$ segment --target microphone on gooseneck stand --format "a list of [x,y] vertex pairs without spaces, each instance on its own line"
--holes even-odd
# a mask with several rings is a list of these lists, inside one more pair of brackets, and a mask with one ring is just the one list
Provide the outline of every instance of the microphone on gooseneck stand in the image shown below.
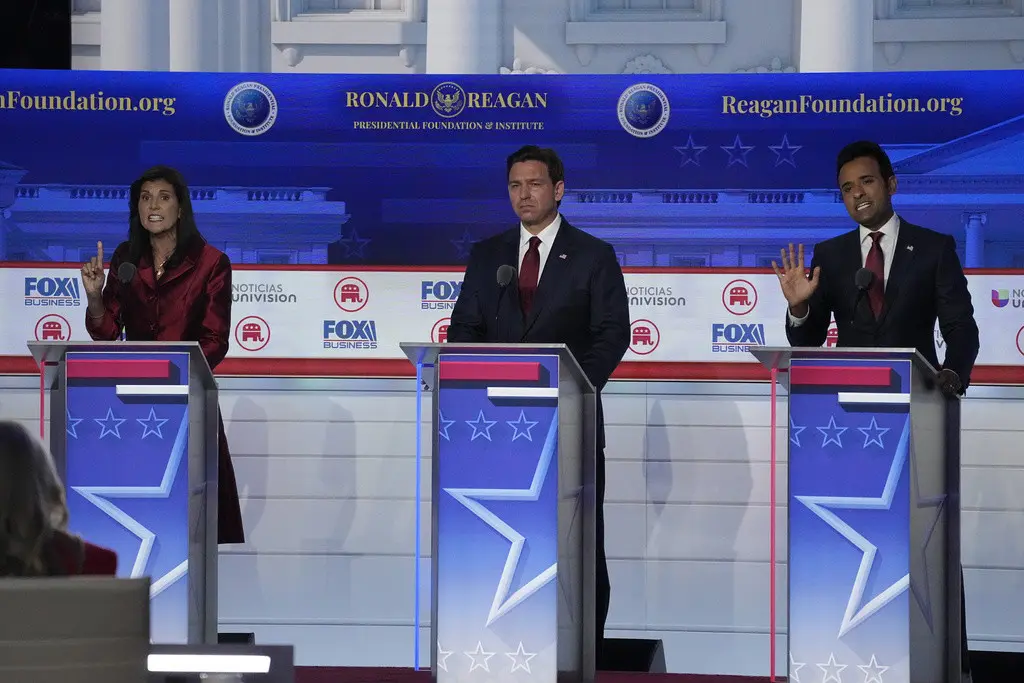
[[126,332],[123,319],[123,314],[125,306],[127,292],[125,288],[131,283],[137,272],[137,268],[132,262],[122,262],[117,269],[117,277],[122,286],[120,294],[120,301],[119,314],[117,320],[118,325],[121,331],[120,338],[123,342],[126,338]]
[[874,281],[875,275],[871,270],[862,267],[856,272],[854,280],[857,292],[851,316],[851,325],[856,319],[856,311],[861,301]]
[[509,285],[516,276],[516,271],[514,267],[510,265],[501,265],[497,270],[496,275],[496,279],[499,289],[499,293],[496,310],[495,320],[498,320],[498,313],[504,295]]

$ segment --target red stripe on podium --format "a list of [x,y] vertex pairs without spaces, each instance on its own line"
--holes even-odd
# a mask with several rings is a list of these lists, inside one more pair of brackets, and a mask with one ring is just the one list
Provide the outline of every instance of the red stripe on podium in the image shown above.
[[520,381],[531,382],[540,380],[541,363],[533,362],[491,362],[469,361],[447,362],[442,360],[439,373],[441,381],[466,381],[499,382]]
[[804,386],[888,387],[892,382],[892,368],[884,367],[818,366],[811,367],[798,366],[790,368],[790,384]]
[[163,360],[137,360],[69,359],[66,364],[66,376],[70,379],[168,379],[170,375],[171,361]]

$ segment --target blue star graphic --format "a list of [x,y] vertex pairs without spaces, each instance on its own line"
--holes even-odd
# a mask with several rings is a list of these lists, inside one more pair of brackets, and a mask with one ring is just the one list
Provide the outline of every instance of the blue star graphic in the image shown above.
[[446,488],[445,492],[452,496],[462,505],[508,540],[511,544],[498,585],[490,608],[486,626],[490,625],[539,590],[556,576],[557,562],[551,565],[512,594],[508,596],[526,538],[477,501],[486,500],[537,502],[552,462],[557,442],[558,413],[556,409],[530,486],[526,489],[490,489]]
[[799,438],[801,433],[806,429],[806,426],[797,426],[794,422],[792,416],[790,416],[790,423],[789,436],[790,440],[795,446],[800,447],[801,445]]
[[682,160],[679,167],[684,167],[691,163],[696,166],[699,166],[699,155],[708,147],[695,145],[692,134],[688,136],[687,144],[684,146],[674,146],[674,149],[682,154]]
[[160,419],[155,416],[155,409],[151,407],[149,415],[147,419],[137,418],[137,420],[144,428],[144,432],[141,438],[146,438],[149,434],[154,434],[160,439],[162,439],[162,427],[169,419]]
[[742,145],[739,134],[737,134],[733,143],[731,146],[721,146],[722,149],[729,154],[729,159],[727,167],[731,167],[732,165],[737,163],[747,167],[748,165],[746,157],[754,147]]
[[862,606],[863,596],[878,548],[827,508],[861,510],[889,510],[908,455],[910,432],[910,424],[908,415],[881,495],[877,498],[797,495],[796,499],[862,552],[862,557],[837,637],[842,638],[845,634],[874,614],[906,590],[909,584],[909,573],[899,579],[868,602]]
[[438,409],[438,416],[439,426],[438,431],[439,435],[446,440],[450,440],[448,432],[449,427],[455,423],[455,420],[449,420],[445,419],[442,412]]
[[[532,442],[532,428],[540,423],[536,421],[530,421],[526,419],[524,410],[522,410],[517,421],[507,421],[507,424],[512,427],[514,431],[512,441],[514,441],[521,436]],[[525,428],[522,426],[525,424]]]
[[785,133],[783,139],[780,145],[770,145],[769,149],[776,154],[775,166],[777,167],[785,163],[789,164],[795,168],[796,166],[794,158],[795,153],[803,147],[789,144],[788,137]]
[[368,238],[361,238],[354,226],[348,236],[339,240],[339,244],[341,244],[345,252],[345,258],[356,258],[361,259],[365,258],[365,247],[372,241]]
[[472,421],[467,420],[466,422],[473,428],[473,433],[471,437],[471,441],[475,440],[478,436],[482,436],[489,441],[491,440],[490,430],[492,426],[496,424],[496,421],[490,421],[485,418],[482,410],[481,410],[476,420]]
[[822,433],[824,437],[822,445],[823,448],[830,443],[834,443],[842,449],[842,444],[840,438],[843,433],[849,428],[845,427],[837,427],[834,416],[830,416],[829,424],[825,427],[816,427]]
[[108,408],[108,412],[106,418],[93,418],[101,426],[102,430],[99,438],[103,438],[109,434],[113,434],[116,438],[120,439],[119,428],[122,423],[127,420],[113,417],[112,408]]
[[66,410],[66,433],[73,438],[77,439],[77,426],[83,419],[81,418],[75,419],[71,417],[70,412]]
[[[188,412],[183,415],[160,485],[156,486],[75,486],[71,488],[131,533],[140,539],[140,546],[130,574],[130,578],[138,578],[145,574],[157,535],[107,499],[112,498],[138,499],[153,498],[161,498],[166,499],[170,497],[181,462],[187,450]],[[177,566],[151,583],[151,598],[161,593],[186,574],[188,561],[186,556]]]
[[475,241],[470,233],[468,228],[466,228],[461,238],[451,240],[451,242],[457,251],[458,257],[460,260],[464,260],[468,258],[471,248]]
[[871,421],[868,427],[858,427],[857,430],[865,435],[864,449],[873,443],[877,444],[879,447],[884,448],[882,437],[891,428],[882,428],[878,426],[876,419],[873,415]]

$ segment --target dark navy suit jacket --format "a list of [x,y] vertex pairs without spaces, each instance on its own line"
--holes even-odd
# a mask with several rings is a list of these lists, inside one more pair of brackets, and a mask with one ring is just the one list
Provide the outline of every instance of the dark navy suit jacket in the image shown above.
[[[948,368],[956,372],[964,386],[968,386],[979,348],[979,333],[965,276],[956,252],[954,238],[901,220],[893,260],[885,287],[883,308],[877,321],[873,317],[867,295],[858,298],[854,275],[863,266],[859,228],[819,243],[814,248],[811,269],[820,266],[819,285],[811,299],[809,318],[799,328],[786,324],[787,337],[792,346],[817,347],[825,343],[830,317],[834,313],[838,332],[837,347],[914,347],[937,369]],[[934,333],[936,319],[945,344],[945,357],[943,364],[938,363]]]
[[[629,346],[630,324],[627,294],[621,269],[611,245],[572,226],[564,218],[548,254],[529,316],[523,317],[515,278],[502,292],[495,275],[500,266],[507,265],[519,270],[520,226],[479,242],[472,249],[460,295],[454,307],[447,335],[448,343],[565,343],[598,392],[604,387]],[[599,393],[597,399],[599,454],[604,445],[603,410]]]

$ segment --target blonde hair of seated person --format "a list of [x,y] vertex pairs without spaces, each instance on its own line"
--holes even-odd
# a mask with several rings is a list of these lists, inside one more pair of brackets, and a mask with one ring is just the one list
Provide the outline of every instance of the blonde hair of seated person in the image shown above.
[[68,521],[68,513],[63,485],[58,476],[55,465],[46,446],[25,427],[17,422],[0,421],[0,576],[39,576],[52,574],[54,558],[47,551],[49,543],[57,536],[65,535]]

